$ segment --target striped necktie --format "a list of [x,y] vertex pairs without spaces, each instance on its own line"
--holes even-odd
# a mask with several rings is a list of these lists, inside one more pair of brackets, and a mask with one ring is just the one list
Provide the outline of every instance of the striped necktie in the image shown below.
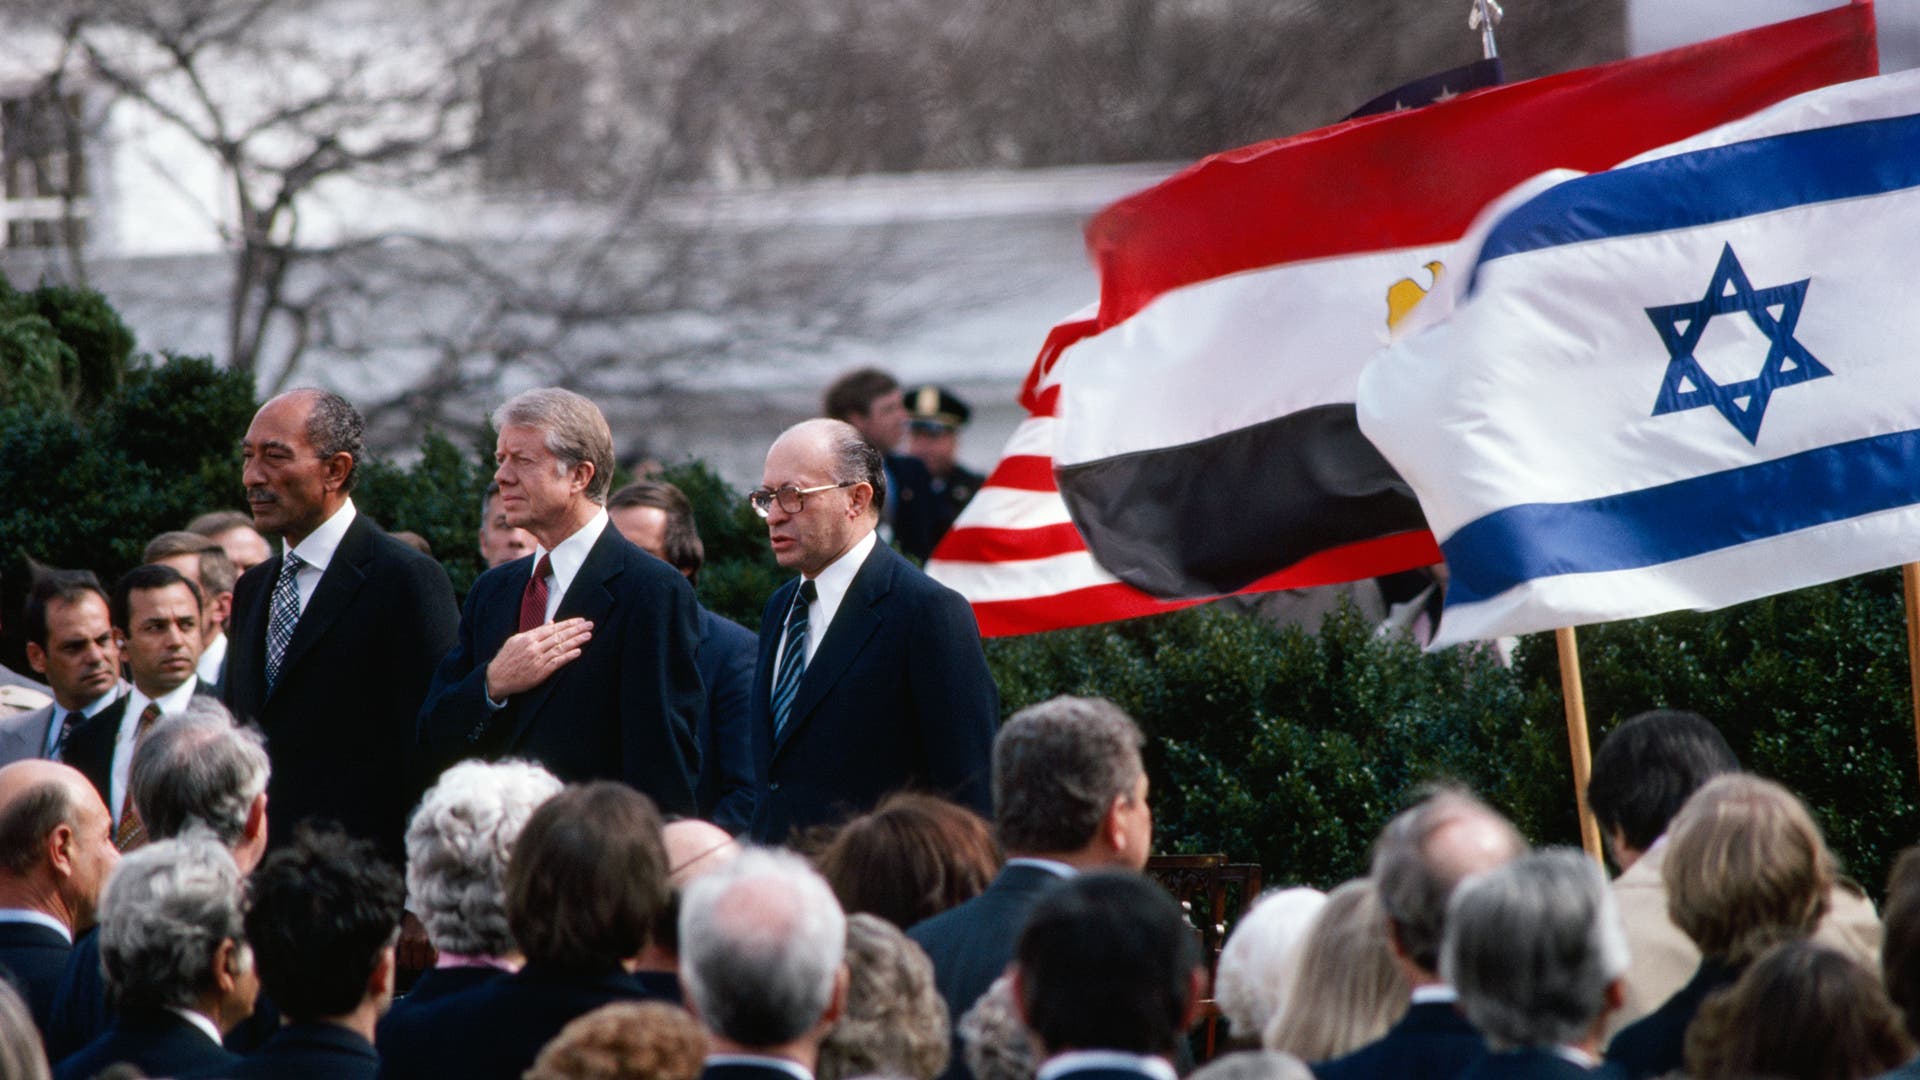
[[[143,845],[147,839],[146,829],[134,802],[131,779],[131,774],[124,794],[119,823],[114,836],[115,845],[123,853]],[[136,754],[141,741],[162,715],[158,702],[149,702],[138,718],[134,741],[134,750]]]
[[552,573],[549,555],[543,553],[538,561],[533,573],[524,590],[517,629],[520,633],[542,626],[546,621],[546,610],[549,598],[548,580]]
[[785,643],[772,692],[771,704],[775,740],[779,739],[788,723],[793,702],[804,676],[806,665],[809,608],[817,597],[817,587],[811,579],[801,583],[786,624]]

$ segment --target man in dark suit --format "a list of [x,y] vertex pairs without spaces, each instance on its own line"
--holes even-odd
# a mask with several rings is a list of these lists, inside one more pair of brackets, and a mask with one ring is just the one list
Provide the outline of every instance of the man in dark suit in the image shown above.
[[900,383],[892,376],[875,368],[863,368],[841,375],[829,387],[823,398],[823,416],[848,423],[880,452],[886,489],[892,496],[881,508],[877,529],[883,541],[924,562],[942,533],[939,524],[940,510],[929,468],[917,458],[897,452],[906,433],[908,413]]
[[1037,1074],[1054,1080],[1174,1080],[1172,1057],[1197,1016],[1206,977],[1198,940],[1172,897],[1161,887],[1137,874],[1103,872],[1079,876],[1048,893],[1033,909],[1020,935],[1013,972],[1014,1006],[1034,1038],[1042,1063]]
[[[1139,727],[1123,711],[1105,700],[1061,696],[1024,710],[1012,717],[994,740],[993,795],[997,836],[1009,860],[994,881],[978,896],[912,927],[908,934],[932,959],[936,986],[945,1001],[954,1026],[1012,961],[1020,930],[1034,904],[1050,888],[1082,871],[1109,869],[1139,871],[1149,855],[1152,827]],[[969,1076],[956,1036],[946,1078],[960,1080]]]
[[627,782],[672,815],[695,812],[694,783],[700,764],[696,733],[705,700],[697,664],[698,604],[682,575],[639,549],[612,527],[605,507],[613,465],[612,438],[604,417],[592,401],[564,389],[548,388],[523,392],[496,410],[499,498],[510,522],[531,532],[539,543],[535,553],[484,573],[468,595],[455,646],[438,668],[418,723],[422,754],[434,772],[464,758],[513,756],[538,761],[563,780],[613,779]]
[[91,571],[47,570],[36,576],[25,609],[26,651],[30,665],[48,680],[55,701],[42,709],[0,718],[0,765],[35,757],[59,760],[70,732],[111,705],[125,688],[120,678],[119,645],[113,630],[107,594]]
[[876,539],[875,526],[887,494],[878,451],[846,423],[815,419],[790,428],[771,447],[752,505],[766,519],[776,562],[801,576],[775,591],[763,616],[752,702],[757,796],[751,835],[758,843],[782,843],[793,832],[869,810],[887,793],[908,787],[930,789],[986,815],[990,809],[987,774],[999,703],[971,610],[962,596],[936,583]]
[[115,1063],[131,1063],[148,1076],[178,1076],[231,1066],[239,1059],[221,1046],[222,1035],[252,1012],[258,990],[252,958],[242,940],[243,879],[227,848],[208,836],[158,841],[126,856],[101,902],[101,959],[119,1014],[104,1034],[58,1063],[56,1080],[86,1080]]
[[193,696],[208,689],[197,678],[197,664],[202,638],[198,627],[203,605],[198,586],[168,565],[148,564],[129,571],[113,586],[109,613],[133,684],[127,694],[72,732],[62,758],[92,780],[114,815],[115,842],[124,852],[145,842],[146,832],[131,799],[130,768],[138,742],[161,718],[183,714]]
[[1465,1016],[1485,1035],[1494,1052],[1464,1070],[1462,1080],[1583,1080],[1603,1072],[1598,1056],[1607,1014],[1620,1006],[1628,958],[1626,936],[1603,874],[1593,860],[1576,849],[1558,848],[1525,855],[1464,882],[1451,906],[1443,945],[1442,970],[1457,991]]
[[947,533],[963,509],[985,482],[985,477],[960,464],[957,457],[958,432],[968,423],[971,411],[964,401],[947,389],[929,383],[909,391],[906,399],[909,417],[908,453],[925,465],[929,475],[934,509],[931,515],[932,532],[929,553]]
[[355,509],[351,496],[365,453],[362,418],[336,394],[304,388],[275,397],[258,411],[242,443],[243,481],[257,527],[282,541],[282,551],[241,576],[235,592],[224,698],[238,720],[260,725],[274,766],[269,791],[273,845],[287,841],[298,821],[323,817],[379,844],[384,856],[399,863],[406,815],[417,793],[405,768],[416,716],[435,666],[453,644],[458,617],[450,583],[441,565],[384,533]]
[[336,832],[308,832],[296,838],[292,846],[273,853],[250,878],[250,905],[245,917],[246,938],[253,950],[262,986],[288,1021],[242,1063],[211,1075],[240,1080],[375,1080],[381,1062],[372,1042],[377,1020],[392,999],[396,966],[393,942],[406,892],[398,874],[379,859],[371,845]]
[[682,975],[691,1009],[709,1031],[709,1051],[701,1080],[812,1080],[822,1039],[835,1027],[845,1007],[848,984],[845,956],[846,918],[830,887],[804,860],[785,851],[749,850],[686,887],[680,927]]
[[0,968],[15,977],[44,1039],[53,1002],[74,936],[94,925],[100,893],[119,856],[112,843],[112,820],[96,790],[79,772],[66,765],[34,759],[0,767]]
[[625,970],[624,963],[642,951],[650,926],[668,900],[668,869],[659,815],[646,797],[619,783],[602,781],[569,787],[536,808],[514,842],[505,877],[506,920],[527,961],[521,969],[390,1019],[378,1030],[386,1080],[451,1077],[467,1080],[518,1080],[544,1046],[572,1020],[608,1003],[657,997]]
[[160,534],[150,541],[143,553],[143,561],[171,566],[197,585],[202,595],[203,609],[201,621],[202,647],[197,666],[199,678],[217,695],[224,686],[224,673],[228,642],[226,631],[231,621],[233,594],[237,573],[230,557],[218,542],[190,531],[173,531]]
[[1506,819],[1464,790],[1448,788],[1435,792],[1391,820],[1376,843],[1371,872],[1387,917],[1390,948],[1413,993],[1409,1011],[1381,1038],[1348,1055],[1312,1066],[1318,1080],[1402,1080],[1451,1080],[1486,1055],[1485,1041],[1456,1008],[1458,996],[1438,970],[1449,899],[1460,882],[1473,874],[1499,866],[1523,854],[1528,847]]
[[[738,835],[751,822],[754,790],[750,700],[758,642],[752,632],[702,606],[699,610],[700,634],[696,658],[708,699],[698,733],[701,765],[695,792],[699,815]],[[607,502],[612,524],[636,546],[675,567],[696,587],[705,555],[690,501],[677,486],[663,481],[638,481],[615,492]]]

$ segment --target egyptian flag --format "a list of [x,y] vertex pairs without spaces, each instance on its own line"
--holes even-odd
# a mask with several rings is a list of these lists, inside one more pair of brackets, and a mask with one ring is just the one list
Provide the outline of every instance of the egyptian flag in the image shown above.
[[1557,166],[1592,172],[1818,87],[1877,71],[1871,5],[1857,4],[1667,52],[1470,93],[1420,109],[1381,114],[1212,157],[1094,217],[1086,236],[1102,282],[1098,309],[1056,325],[1021,394],[1030,418],[929,564],[929,572],[970,598],[985,635],[1029,632],[1149,614],[1231,593],[1330,584],[1436,563],[1440,554],[1410,489],[1359,431],[1353,405],[1360,368],[1456,257],[1455,247],[1483,205],[1529,176]]

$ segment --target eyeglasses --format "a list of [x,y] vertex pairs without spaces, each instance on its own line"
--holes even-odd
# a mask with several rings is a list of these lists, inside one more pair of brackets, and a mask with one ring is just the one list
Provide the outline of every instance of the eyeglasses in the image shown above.
[[804,510],[804,496],[856,485],[864,481],[851,481],[841,483],[827,484],[803,489],[790,484],[784,485],[776,491],[763,488],[750,492],[747,497],[750,506],[762,518],[768,517],[776,500],[783,512],[796,515]]

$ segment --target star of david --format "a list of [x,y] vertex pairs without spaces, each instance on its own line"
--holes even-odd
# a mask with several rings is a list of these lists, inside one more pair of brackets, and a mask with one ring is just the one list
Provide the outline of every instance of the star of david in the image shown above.
[[[1725,246],[1703,298],[1694,302],[1644,309],[1671,356],[1652,416],[1707,407],[1717,410],[1750,444],[1756,442],[1773,391],[1833,374],[1793,336],[1810,279],[1754,290],[1730,245]],[[1722,384],[1715,381],[1695,358],[1695,351],[1710,321],[1717,316],[1745,314],[1770,344],[1757,376]]]

